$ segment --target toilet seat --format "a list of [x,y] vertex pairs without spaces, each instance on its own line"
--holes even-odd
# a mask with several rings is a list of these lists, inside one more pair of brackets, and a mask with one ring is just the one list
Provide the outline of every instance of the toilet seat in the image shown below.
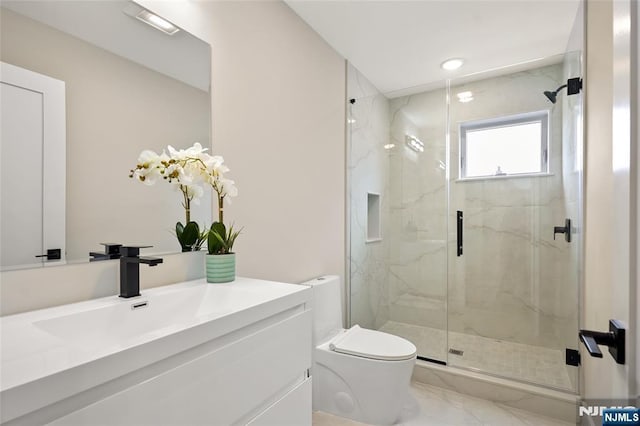
[[373,359],[377,360],[394,361],[407,360],[416,356],[417,350],[415,346],[407,340],[397,336],[378,331],[361,328],[359,325],[355,325],[350,329],[345,331],[337,336],[330,342],[329,347],[332,351],[344,354]]

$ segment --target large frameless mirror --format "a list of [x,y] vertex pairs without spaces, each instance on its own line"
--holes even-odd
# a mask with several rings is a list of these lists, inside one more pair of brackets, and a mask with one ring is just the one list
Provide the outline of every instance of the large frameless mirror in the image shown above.
[[[0,10],[2,81],[2,177],[1,270],[90,260],[89,252],[102,250],[101,242],[153,245],[147,252],[164,253],[181,251],[174,233],[175,222],[185,220],[180,193],[167,185],[144,186],[129,178],[129,172],[135,165],[142,150],[162,151],[168,145],[183,149],[197,142],[210,147],[210,45],[180,29],[170,34],[140,20],[148,12],[135,3],[127,1],[3,1]],[[203,224],[211,221],[211,198],[207,194],[192,209],[192,219]],[[54,252],[48,261],[36,256],[50,253],[60,249],[58,260]]]

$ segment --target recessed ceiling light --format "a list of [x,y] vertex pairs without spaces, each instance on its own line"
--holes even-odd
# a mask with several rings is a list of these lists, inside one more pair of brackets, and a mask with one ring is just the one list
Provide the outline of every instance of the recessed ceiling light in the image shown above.
[[457,69],[459,68],[464,64],[464,60],[460,58],[453,58],[445,61],[441,64],[441,68],[448,71],[452,71]]
[[134,17],[145,23],[167,34],[172,35],[179,31],[179,28],[163,18],[148,11],[143,9]]

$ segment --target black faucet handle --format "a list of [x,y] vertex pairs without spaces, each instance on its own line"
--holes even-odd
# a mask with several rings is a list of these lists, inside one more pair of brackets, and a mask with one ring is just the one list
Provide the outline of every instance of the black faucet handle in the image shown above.
[[120,254],[120,247],[122,247],[122,244],[116,243],[99,243],[104,246],[105,246],[105,254]]
[[140,253],[140,249],[145,248],[150,248],[154,246],[146,245],[130,245],[128,246],[123,246],[119,247],[120,253],[123,257],[135,257],[139,255]]
[[140,263],[149,265],[150,266],[155,266],[164,262],[162,258],[151,257],[141,256],[138,258],[140,259]]

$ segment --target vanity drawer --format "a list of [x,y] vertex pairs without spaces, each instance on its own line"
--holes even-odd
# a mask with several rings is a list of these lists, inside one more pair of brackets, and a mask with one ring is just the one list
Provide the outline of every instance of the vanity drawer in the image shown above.
[[271,406],[247,424],[249,426],[311,426],[312,422],[312,378],[309,377]]
[[311,365],[311,312],[307,310],[294,314],[290,317],[169,370],[54,421],[53,425],[77,425],[90,424],[113,425],[195,425],[199,424],[216,425],[244,424],[266,408],[273,405],[278,395],[284,395],[299,382]]

